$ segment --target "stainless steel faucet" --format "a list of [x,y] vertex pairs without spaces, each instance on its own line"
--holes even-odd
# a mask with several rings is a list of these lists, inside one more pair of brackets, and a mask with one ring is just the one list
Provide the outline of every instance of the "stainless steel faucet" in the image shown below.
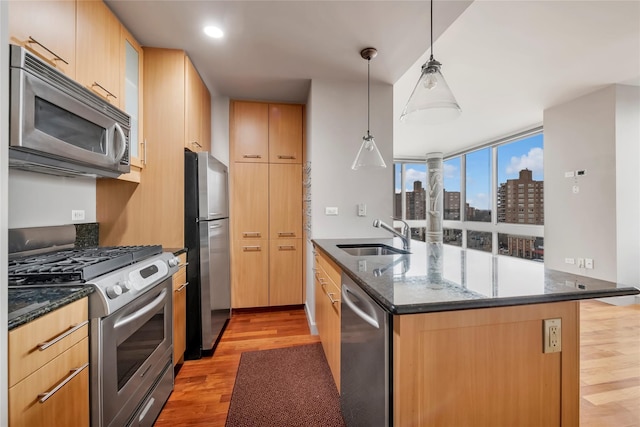
[[379,219],[374,219],[373,226],[377,228],[382,228],[397,236],[402,239],[403,243],[403,249],[408,251],[410,247],[411,237],[411,231],[408,223],[400,219],[395,219],[403,223],[402,233],[396,231],[393,227],[385,223]]

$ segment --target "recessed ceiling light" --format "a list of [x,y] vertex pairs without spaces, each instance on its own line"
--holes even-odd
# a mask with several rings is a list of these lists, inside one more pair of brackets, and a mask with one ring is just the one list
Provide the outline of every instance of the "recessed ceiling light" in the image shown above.
[[224,35],[223,31],[219,28],[214,26],[206,26],[204,29],[205,34],[213,38],[222,38]]

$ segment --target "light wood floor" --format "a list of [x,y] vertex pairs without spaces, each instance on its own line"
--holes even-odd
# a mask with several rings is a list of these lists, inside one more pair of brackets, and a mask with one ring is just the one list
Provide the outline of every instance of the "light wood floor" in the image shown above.
[[[235,313],[226,330],[213,356],[194,361],[186,361],[177,375],[174,390],[155,425],[159,427],[207,426],[211,427],[224,426],[240,357],[242,352],[291,346],[319,342],[319,337],[310,335],[303,309],[272,312]],[[581,427],[640,427],[640,305],[621,307],[609,305],[598,301],[583,301],[581,305]]]

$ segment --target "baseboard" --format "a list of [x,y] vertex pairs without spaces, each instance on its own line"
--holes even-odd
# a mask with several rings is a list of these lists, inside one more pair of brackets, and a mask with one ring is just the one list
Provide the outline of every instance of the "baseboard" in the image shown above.
[[310,332],[313,335],[319,335],[318,330],[314,320],[310,314],[308,304],[304,304],[306,305],[304,306]]

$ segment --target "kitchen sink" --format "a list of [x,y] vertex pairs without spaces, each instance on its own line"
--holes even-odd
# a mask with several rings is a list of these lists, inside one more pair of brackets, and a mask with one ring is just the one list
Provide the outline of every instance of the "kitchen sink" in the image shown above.
[[410,254],[410,252],[383,244],[340,244],[336,246],[351,255],[356,256],[366,256],[389,255],[397,255]]

